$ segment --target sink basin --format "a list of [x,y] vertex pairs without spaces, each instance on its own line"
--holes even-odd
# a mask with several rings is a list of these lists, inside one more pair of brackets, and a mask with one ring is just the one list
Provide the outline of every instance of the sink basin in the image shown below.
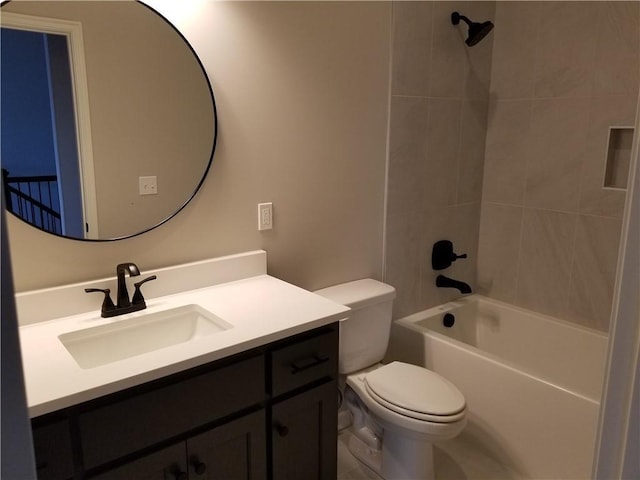
[[59,335],[60,340],[82,369],[92,368],[175,345],[193,341],[232,328],[232,325],[197,305],[193,304],[122,320],[112,323]]

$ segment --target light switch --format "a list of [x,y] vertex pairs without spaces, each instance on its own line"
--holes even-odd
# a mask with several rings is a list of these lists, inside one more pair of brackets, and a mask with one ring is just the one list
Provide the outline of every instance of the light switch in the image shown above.
[[139,178],[139,195],[152,195],[158,193],[157,188],[157,176],[143,176]]

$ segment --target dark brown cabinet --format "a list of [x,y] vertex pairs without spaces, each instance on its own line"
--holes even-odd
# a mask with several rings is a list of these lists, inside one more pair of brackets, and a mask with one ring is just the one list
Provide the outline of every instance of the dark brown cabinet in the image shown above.
[[68,420],[64,418],[58,419],[54,417],[50,423],[39,425],[34,425],[33,432],[33,437],[34,451],[36,458],[36,469],[39,480],[65,480],[73,478],[74,469],[71,440],[71,435]]
[[33,420],[34,442],[39,480],[130,480],[241,480],[336,479],[337,420],[337,372],[338,334],[337,323],[298,335],[184,372],[56,412]]
[[166,448],[161,449],[138,459],[107,471],[106,472],[90,478],[97,480],[175,480],[183,478],[186,480],[187,470],[185,446],[183,442]]
[[335,480],[337,473],[337,415],[338,393],[336,380],[338,353],[334,332],[328,331],[323,333],[273,350],[271,355],[273,404],[271,425],[272,459],[273,478],[277,480]]
[[152,453],[96,476],[91,476],[92,480],[228,480],[267,479],[265,439],[264,429],[265,421],[265,411],[261,410],[208,431],[179,443]]
[[82,448],[84,469],[91,469],[123,457],[131,452],[139,451],[169,439],[177,437],[206,425],[221,421],[243,410],[261,408],[266,400],[264,385],[265,362],[262,354],[221,366],[213,365],[213,369],[182,378],[132,396],[126,395],[78,413],[77,420]]
[[327,383],[276,404],[272,407],[272,440],[273,478],[279,480],[335,480],[337,475],[336,463],[337,447],[337,393],[333,384]]
[[265,426],[266,421],[264,411],[260,411],[237,420],[187,440],[187,451],[189,474],[189,479],[204,480],[222,480],[267,479],[267,474]]

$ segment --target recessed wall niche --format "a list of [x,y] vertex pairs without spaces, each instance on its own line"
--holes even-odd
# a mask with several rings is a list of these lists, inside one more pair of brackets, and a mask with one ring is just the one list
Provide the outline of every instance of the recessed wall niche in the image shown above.
[[606,165],[604,183],[604,188],[611,188],[626,189],[627,185],[633,140],[634,128],[628,127],[610,127],[608,139]]

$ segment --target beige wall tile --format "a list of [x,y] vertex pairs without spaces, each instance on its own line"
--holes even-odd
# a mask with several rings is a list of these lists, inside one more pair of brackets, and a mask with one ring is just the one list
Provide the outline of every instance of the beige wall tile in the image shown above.
[[528,146],[530,139],[530,126],[532,107],[531,100],[499,100],[490,106],[489,114],[485,156],[483,188],[483,201],[509,204],[514,205],[524,205],[524,200],[527,158],[530,153]]
[[[586,305],[579,300],[595,288],[608,299],[606,274],[590,282],[586,279],[610,259],[602,249],[615,240],[598,240],[598,228],[583,217],[578,229],[578,212],[620,216],[625,193],[600,188],[604,166],[602,154],[609,125],[633,123],[636,95],[604,95],[630,85],[634,62],[621,66],[629,51],[619,46],[629,39],[634,19],[621,19],[632,6],[621,3],[606,11],[606,2],[585,4],[576,2],[497,2],[495,32],[474,49],[463,47],[466,29],[454,33],[448,28],[450,12],[456,9],[478,22],[493,17],[492,6],[479,2],[440,2],[432,4],[432,53],[430,67],[419,67],[430,83],[428,99],[392,100],[391,159],[389,182],[389,213],[411,212],[412,225],[405,224],[402,235],[411,239],[411,247],[401,243],[398,251],[409,248],[411,260],[399,259],[396,266],[387,265],[391,276],[400,268],[410,280],[419,275],[418,291],[411,282],[403,283],[398,316],[454,299],[459,293],[434,287],[436,274],[430,267],[431,247],[436,240],[452,237],[458,251],[476,247],[478,195],[482,193],[483,211],[476,262],[459,262],[444,274],[463,280],[478,278],[478,291],[535,310],[605,329],[603,303],[597,294],[592,295],[596,305]],[[486,124],[482,113],[483,103],[469,100],[482,97],[484,69],[492,62],[492,99]],[[621,50],[610,58],[610,71],[594,73],[593,60],[614,48]],[[424,162],[417,160],[422,156],[425,107],[427,117]],[[418,271],[415,265],[415,239],[419,238]],[[493,61],[486,51],[489,38],[493,43]],[[404,16],[417,7],[403,4]],[[474,171],[483,162],[483,176]],[[588,27],[598,24],[597,35]],[[485,155],[477,154],[485,143]],[[619,79],[620,85],[606,86]],[[430,15],[425,8],[423,21]]]
[[576,241],[572,267],[569,302],[569,318],[584,325],[604,331],[608,331],[613,296],[622,222],[620,219],[581,215],[578,220]]
[[[496,279],[513,277],[509,260],[492,264],[487,252],[513,252],[514,243],[498,248],[495,229],[503,222],[503,230],[514,235],[516,219],[508,216],[509,205],[525,205],[515,301],[526,307],[606,330],[613,279],[602,265],[614,263],[610,245],[617,243],[615,223],[623,214],[625,191],[603,188],[608,131],[610,126],[634,125],[640,72],[640,4],[636,2],[497,2],[492,72],[492,100],[489,114],[483,186],[483,202],[502,203],[483,210],[478,271],[480,286],[491,296],[510,298],[509,280],[496,283]],[[571,228],[576,230],[574,248]],[[591,304],[581,299],[590,295]],[[579,212],[581,224],[576,227]]]
[[[420,305],[421,309],[429,308],[460,297],[460,293],[457,289],[439,288],[435,286],[435,279],[438,274],[442,274],[456,280],[467,282],[474,290],[477,270],[477,249],[480,215],[480,204],[466,204],[425,210],[422,218],[421,253],[421,274]],[[458,260],[445,270],[435,272],[432,268],[431,259],[433,244],[437,241],[446,239],[453,242],[455,254],[467,254],[468,258]]]
[[580,191],[580,212],[593,215],[600,215],[612,217],[622,217],[626,194],[625,190],[617,190],[604,187],[604,180],[610,127],[633,126],[635,122],[635,115],[637,95],[610,95],[594,97],[591,101],[591,105],[587,135],[587,141],[582,168]]
[[640,75],[640,1],[620,1],[618,2],[598,2],[598,22],[596,52],[594,75],[594,93],[598,95],[605,94],[637,94]]
[[416,95],[427,96],[429,91],[429,83],[431,72],[431,55],[433,2],[393,2],[393,46],[392,69],[392,93],[396,95]]
[[484,202],[482,206],[478,252],[478,289],[479,293],[508,302],[515,302],[516,292],[523,212],[523,207],[494,204]]
[[457,180],[460,144],[460,136],[462,116],[462,101],[453,99],[440,99],[430,98],[428,107],[427,156],[426,175],[424,185],[425,191],[423,199],[423,208],[431,208],[435,206],[450,205],[456,203],[457,193]]
[[500,27],[495,29],[494,38],[491,85],[492,94],[502,99],[511,98],[531,98],[533,94],[533,80],[535,61],[537,30],[540,12],[540,2],[523,2],[501,1],[496,3],[496,24]]
[[554,316],[563,317],[567,312],[572,252],[574,245],[578,215],[525,208],[523,220],[521,248],[518,271],[516,303],[523,307]]
[[[435,275],[431,268],[431,248],[436,241],[447,238],[455,241],[460,248],[468,251],[470,259],[455,265],[448,274],[473,284],[476,277],[476,258],[479,223],[479,202],[481,194],[492,43],[491,36],[472,49],[465,45],[467,26],[453,27],[450,20],[452,11],[458,11],[476,21],[493,19],[495,7],[494,2],[449,2],[400,2],[394,5],[394,55],[400,55],[400,63],[394,66],[392,92],[399,93],[410,91],[421,98],[392,97],[387,214],[395,219],[387,226],[387,235],[391,235],[386,257],[387,281],[398,283],[399,295],[394,316],[404,315],[459,297],[457,290],[435,288]],[[420,237],[420,258],[414,263],[413,253],[403,257],[408,245],[395,237],[415,238]],[[427,45],[432,45],[428,65],[421,58],[415,66],[406,65],[407,59]],[[421,273],[417,284],[412,284],[416,269]],[[403,216],[405,224],[397,226],[397,215]],[[431,31],[432,38],[428,40],[417,39]],[[426,101],[427,125],[424,131],[424,110]],[[410,34],[429,22],[421,33]],[[422,89],[427,83],[430,87],[426,97]],[[407,87],[409,83],[421,86],[414,89]],[[407,31],[399,30],[399,25],[406,25]],[[407,45],[408,52],[399,52]],[[426,141],[426,155],[422,150]]]
[[[467,99],[487,100],[489,96],[491,77],[491,73],[493,50],[494,28],[482,41],[471,48],[466,48],[465,52],[467,57],[465,64],[465,88],[463,96]],[[477,1],[468,1],[462,13],[475,22],[494,21],[495,17],[495,2]]]
[[533,104],[527,170],[525,205],[529,207],[543,208],[568,212],[577,212],[579,207],[579,183],[581,164],[584,153],[589,113],[589,101],[585,99],[563,98],[559,99],[535,100]]
[[595,36],[597,21],[597,2],[576,2],[554,1],[541,3],[540,20],[536,42],[537,48],[534,76],[534,95],[539,98],[550,97],[583,96],[591,94],[594,62]]
[[482,195],[483,176],[485,152],[485,143],[487,132],[487,119],[488,101],[464,101],[463,104],[458,171],[457,194],[456,204],[475,202],[480,202]]
[[421,246],[421,214],[398,214],[388,216],[387,221],[385,254],[386,258],[385,282],[396,288],[396,296],[393,307],[393,318],[400,318],[419,310],[420,286],[420,262],[422,257]]
[[436,241],[446,239],[454,241],[454,247],[457,248],[455,240],[452,236],[451,230],[447,228],[447,221],[454,207],[433,207],[424,210],[421,218],[422,222],[421,231],[420,281],[419,298],[419,310],[421,310],[435,306],[451,300],[456,297],[456,291],[445,289],[440,289],[435,286],[435,278],[439,273],[450,274],[450,269],[445,272],[437,272],[432,269],[431,262],[431,257],[433,245]]
[[466,70],[465,87],[463,98],[479,100],[488,100],[490,91],[491,53],[491,40],[486,37],[483,41],[468,51],[469,62]]
[[635,122],[635,113],[637,101],[637,94],[628,96],[624,95],[595,96],[591,101],[590,113],[587,134],[587,147],[584,152],[581,176],[580,195],[580,212],[587,214],[615,217],[622,217],[627,191],[608,188],[604,188],[604,180],[608,146],[609,128],[616,126],[633,126]]
[[389,148],[388,192],[388,211],[390,215],[420,211],[423,203],[423,193],[428,182],[427,170],[427,137],[428,103],[427,98],[413,97],[398,97],[394,96],[391,100]]
[[465,78],[467,70],[467,47],[464,41],[467,37],[466,25],[455,26],[451,24],[451,12],[456,11],[463,13],[468,2],[460,1],[444,1],[440,2],[433,2],[433,11],[434,19],[431,63],[432,72],[438,73],[431,75],[429,95],[433,97],[462,98],[465,87]]
[[[455,299],[459,293],[434,287],[436,273],[429,268],[432,243],[450,236],[459,252],[478,241],[477,262],[458,262],[444,274],[465,281],[478,278],[478,291],[538,311],[606,330],[613,279],[604,266],[614,263],[610,246],[618,241],[616,224],[623,208],[625,192],[601,189],[608,126],[634,124],[640,56],[635,55],[638,5],[631,2],[499,2],[487,2],[455,2],[433,2],[431,13],[432,52],[429,67],[416,66],[429,81],[428,97],[412,102],[427,110],[425,163],[403,159],[398,144],[420,145],[420,132],[424,127],[424,114],[413,120],[406,100],[403,120],[392,112],[389,213],[412,212],[412,225],[404,225],[403,235],[411,239],[410,256],[415,261],[415,240],[419,237],[418,274],[415,265],[402,264],[410,280],[419,275],[419,288],[407,281],[399,312],[405,314]],[[456,9],[478,22],[495,17],[496,29],[474,49],[463,46],[467,28],[450,30],[449,16]],[[484,141],[482,107],[483,84],[487,66],[491,65],[491,97]],[[480,233],[476,222],[481,180],[483,209]],[[485,142],[484,176],[474,174],[475,167],[483,163],[478,151]],[[395,127],[404,130],[405,139],[396,143]],[[613,217],[578,216],[578,212]],[[417,6],[403,5],[405,15]],[[429,16],[425,5],[423,21]],[[588,295],[592,303],[582,301]]]

